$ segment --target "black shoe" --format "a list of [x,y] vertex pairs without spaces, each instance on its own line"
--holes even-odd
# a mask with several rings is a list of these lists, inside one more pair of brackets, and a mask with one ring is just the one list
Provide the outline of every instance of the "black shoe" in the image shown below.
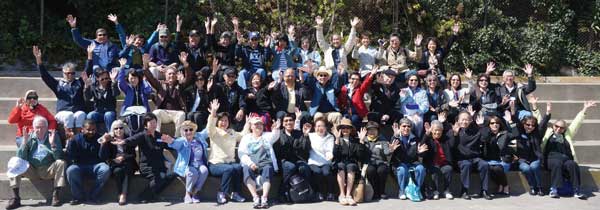
[[537,191],[537,195],[540,196],[544,196],[545,195],[541,188],[538,188]]
[[531,188],[529,191],[529,193],[531,196],[535,196],[537,194],[535,188]]
[[80,200],[74,199],[70,201],[70,205],[79,205],[83,202]]
[[492,200],[492,196],[486,191],[484,189],[481,194],[483,198],[485,198],[487,200]]
[[471,200],[471,196],[467,193],[469,192],[463,192],[462,198],[466,200]]
[[13,198],[9,200],[9,204],[4,208],[8,209],[6,210],[15,209],[21,206],[20,198]]

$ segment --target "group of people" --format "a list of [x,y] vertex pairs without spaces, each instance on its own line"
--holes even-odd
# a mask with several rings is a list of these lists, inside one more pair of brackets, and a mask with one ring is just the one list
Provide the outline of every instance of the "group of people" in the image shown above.
[[[217,18],[206,17],[204,34],[195,29],[187,33],[187,43],[181,32],[183,21],[177,16],[175,33],[171,34],[165,24],[159,24],[149,38],[139,34],[126,34],[116,15],[110,14],[107,18],[115,24],[121,45],[110,42],[106,28],[97,28],[95,40],[80,36],[76,17],[67,17],[74,41],[87,52],[86,68],[76,77],[76,66],[70,62],[62,66],[63,78],[55,79],[43,65],[41,49],[33,45],[33,54],[43,81],[57,96],[56,115],[40,104],[35,90],[28,91],[12,110],[8,121],[17,125],[16,142],[18,149],[14,162],[29,165],[27,169],[12,168],[11,187],[14,195],[6,209],[20,207],[19,184],[21,177],[37,177],[54,180],[52,206],[61,205],[60,190],[69,183],[73,206],[86,201],[97,204],[104,184],[112,175],[116,180],[120,205],[126,205],[129,181],[136,171],[149,182],[138,198],[143,202],[152,201],[177,175],[185,179],[184,203],[200,203],[199,192],[208,176],[221,177],[216,197],[219,204],[246,201],[240,193],[243,182],[251,194],[254,208],[268,208],[271,204],[269,194],[274,176],[279,173],[283,176],[277,192],[282,202],[297,202],[291,188],[301,178],[310,183],[311,201],[336,200],[343,205],[353,205],[364,199],[355,197],[356,184],[363,179],[373,186],[373,200],[386,199],[387,176],[392,175],[398,184],[398,199],[455,198],[449,189],[454,171],[460,172],[463,199],[470,199],[471,171],[477,171],[481,179],[479,196],[487,199],[511,193],[505,174],[510,170],[520,170],[527,179],[531,195],[544,195],[541,180],[543,167],[551,174],[550,197],[559,197],[558,189],[570,182],[576,197],[584,198],[572,139],[584,118],[586,110],[597,104],[589,100],[569,126],[561,119],[548,128],[552,105],[547,103],[546,114],[538,110],[533,66],[528,64],[522,69],[528,78],[527,84],[517,84],[514,70],[504,70],[501,84],[491,83],[490,76],[495,70],[495,63],[488,63],[486,70],[472,82],[473,72],[467,68],[462,74],[447,75],[443,62],[461,28],[455,24],[445,47],[434,37],[428,38],[422,48],[422,34],[415,37],[413,50],[401,46],[399,34],[393,34],[372,46],[370,33],[366,31],[357,36],[356,26],[361,20],[353,17],[349,34],[344,44],[341,36],[334,33],[326,40],[323,31],[323,18],[315,17],[317,47],[311,46],[311,36],[301,37],[298,45],[294,25],[284,33],[262,34],[256,31],[241,32],[238,18],[232,18],[234,33],[226,31],[215,39]],[[83,191],[84,177],[95,181],[91,192]],[[166,164],[165,149],[177,156],[174,163]],[[174,122],[175,132],[168,134],[160,125]],[[497,192],[490,192],[488,186],[490,179],[498,185]],[[117,115],[117,99],[122,93],[124,100]],[[351,69],[350,58],[358,61],[359,69]],[[409,69],[410,62],[414,62],[417,69]],[[462,79],[469,80],[464,87]]]

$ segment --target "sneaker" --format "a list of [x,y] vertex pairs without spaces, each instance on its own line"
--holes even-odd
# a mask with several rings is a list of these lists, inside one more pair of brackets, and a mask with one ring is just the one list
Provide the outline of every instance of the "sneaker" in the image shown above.
[[260,209],[261,206],[260,199],[259,197],[254,197],[253,200],[253,208],[256,209]]
[[537,195],[540,196],[544,196],[545,195],[541,188],[538,188],[537,191]]
[[357,204],[352,197],[353,196],[346,196],[346,201],[348,205],[352,206],[356,206]]
[[231,196],[231,199],[235,202],[244,202],[245,200],[245,198],[241,196],[238,192],[233,192]]
[[218,192],[217,195],[217,203],[219,204],[223,204],[227,202],[226,196],[225,193],[221,192]]
[[486,199],[487,200],[492,200],[492,196],[486,191],[485,190],[481,192],[482,197]]
[[338,199],[339,204],[344,205],[348,205],[348,201],[347,201],[345,196],[339,196]]
[[463,192],[462,198],[466,200],[471,200],[471,196],[467,193],[469,192]]
[[322,193],[317,193],[317,198],[319,201],[323,201],[324,199],[324,197]]
[[62,205],[61,201],[59,197],[59,191],[55,189],[53,193],[51,202],[51,206],[56,207],[60,206]]
[[327,197],[327,200],[330,201],[335,201],[335,195],[333,193],[329,193]]
[[581,190],[576,189],[575,192],[574,197],[579,198],[577,199],[585,200],[587,197],[585,194],[580,191]]
[[265,209],[269,208],[268,198],[267,197],[263,197],[262,199],[261,197],[260,208]]
[[549,193],[549,196],[552,198],[559,198],[560,196],[558,194],[556,189],[552,188],[551,189]]
[[188,195],[190,194],[186,192],[183,201],[184,199],[184,203],[188,204],[192,204],[192,199],[190,195]]
[[70,201],[70,205],[78,205],[82,203],[81,200],[74,199]]
[[434,191],[433,194],[433,199],[435,200],[439,200],[439,196],[440,198],[439,193],[438,191]]
[[446,190],[444,193],[445,198],[449,200],[453,200],[454,198],[452,194],[449,190]]
[[535,188],[531,188],[529,191],[529,193],[531,196],[535,196],[537,194]]
[[200,203],[200,196],[198,194],[194,194],[191,198],[192,202],[195,203]]
[[10,198],[9,204],[5,207],[7,210],[19,208],[21,205],[20,198],[12,198],[11,200]]
[[380,197],[381,199],[386,200],[388,199],[388,196],[385,194],[381,194]]
[[402,200],[406,200],[407,198],[407,197],[404,192],[399,192],[399,199]]

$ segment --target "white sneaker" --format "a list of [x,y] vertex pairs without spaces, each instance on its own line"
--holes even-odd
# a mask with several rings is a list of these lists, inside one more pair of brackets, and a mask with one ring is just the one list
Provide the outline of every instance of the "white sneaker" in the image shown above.
[[451,200],[454,198],[452,194],[451,195],[450,191],[447,190],[443,193],[445,194],[445,198]]
[[218,192],[217,195],[217,203],[219,204],[223,204],[227,202],[226,196],[225,193],[221,192]]
[[404,192],[399,192],[399,199],[402,200],[406,200],[407,198],[407,197]]
[[434,191],[433,194],[433,198],[434,200],[438,200],[439,198],[439,192],[438,191]]

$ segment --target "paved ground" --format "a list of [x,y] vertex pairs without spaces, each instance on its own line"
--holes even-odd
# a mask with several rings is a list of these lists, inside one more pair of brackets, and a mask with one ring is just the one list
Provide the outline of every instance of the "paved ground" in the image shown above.
[[[450,200],[427,201],[418,203],[414,203],[409,201],[402,201],[394,199],[371,203],[360,204],[355,207],[345,207],[333,202],[325,202],[309,204],[281,205],[273,206],[269,209],[278,210],[278,209],[293,210],[332,210],[345,209],[368,210],[395,210],[399,209],[424,210],[466,210],[470,209],[479,210],[483,209],[488,210],[508,210],[513,209],[524,210],[565,210],[595,210],[599,209],[600,203],[600,197],[596,196],[592,197],[587,200],[581,200],[574,198],[566,198],[554,199],[547,197],[532,197],[528,195],[515,196],[517,197],[495,199],[491,201],[476,199],[468,201],[460,199]],[[130,204],[124,207],[119,206],[115,203],[111,203],[102,205],[87,205],[71,206],[66,204],[59,208],[54,208],[46,206],[35,207],[29,206],[22,207],[18,209],[50,209],[73,210],[112,210],[116,209],[149,210],[158,210],[175,209],[179,210],[192,209],[196,210],[225,209],[251,209],[251,203],[234,203],[218,206],[214,203],[187,204],[177,203],[160,202],[151,204]],[[22,202],[27,205],[37,205],[38,201],[29,200]],[[8,201],[0,201],[0,206],[4,207]]]

